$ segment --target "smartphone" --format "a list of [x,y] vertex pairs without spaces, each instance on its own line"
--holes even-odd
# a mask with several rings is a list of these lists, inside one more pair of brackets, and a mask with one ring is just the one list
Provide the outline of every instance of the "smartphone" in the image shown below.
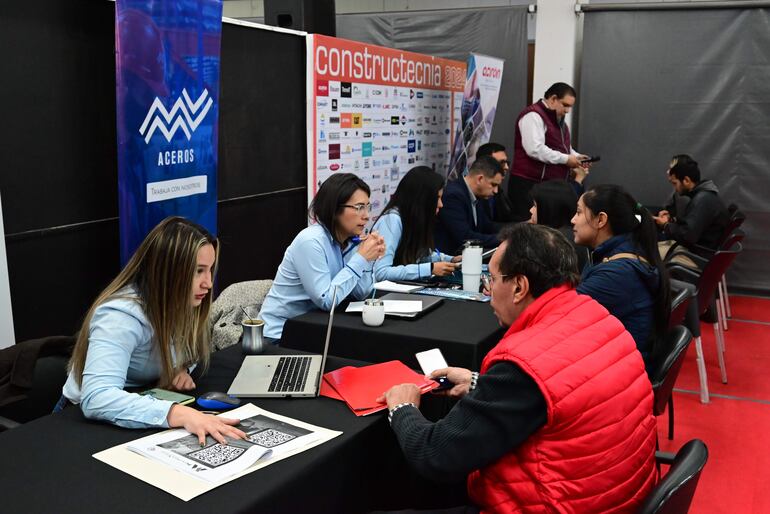
[[598,155],[594,156],[588,156],[588,159],[581,160],[580,162],[583,163],[591,163],[595,162],[600,161],[601,157]]
[[[439,348],[435,348],[430,350],[419,352],[416,355],[417,360],[424,374],[428,376],[435,370],[448,367],[448,366]],[[450,389],[455,386],[445,377],[436,377],[435,381],[439,383],[437,390],[443,390]]]

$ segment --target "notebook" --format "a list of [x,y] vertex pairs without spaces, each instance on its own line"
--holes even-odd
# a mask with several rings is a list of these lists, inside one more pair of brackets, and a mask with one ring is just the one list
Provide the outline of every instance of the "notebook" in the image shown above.
[[332,306],[329,316],[323,353],[322,355],[292,355],[246,356],[240,369],[229,389],[227,394],[239,397],[315,397],[319,395],[321,380],[327,357],[336,302],[337,289],[335,286],[332,298]]
[[388,293],[379,298],[384,301],[409,301],[422,300],[422,309],[418,311],[405,313],[397,312],[386,312],[386,316],[392,316],[406,318],[416,318],[423,315],[439,306],[443,301],[442,299],[433,296],[421,297],[414,294],[398,293]]

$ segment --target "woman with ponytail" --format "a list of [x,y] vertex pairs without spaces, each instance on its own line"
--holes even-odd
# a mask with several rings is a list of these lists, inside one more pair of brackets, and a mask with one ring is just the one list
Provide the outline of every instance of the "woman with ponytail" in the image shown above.
[[575,243],[592,248],[591,260],[583,271],[581,284],[576,288],[579,293],[591,296],[622,322],[635,340],[638,348],[646,362],[653,356],[655,342],[664,337],[670,312],[670,293],[668,276],[657,249],[657,233],[655,223],[649,212],[621,187],[616,185],[599,185],[584,193],[578,201],[576,213],[572,220]]

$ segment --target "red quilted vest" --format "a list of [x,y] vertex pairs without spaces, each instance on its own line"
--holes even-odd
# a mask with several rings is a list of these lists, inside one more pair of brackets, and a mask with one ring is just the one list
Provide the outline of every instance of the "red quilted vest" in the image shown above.
[[524,443],[492,464],[471,474],[468,480],[469,496],[484,512],[561,513],[584,513],[635,512],[658,478],[654,458],[656,431],[655,419],[652,413],[653,395],[642,359],[632,338],[621,323],[590,297],[577,294],[574,289],[563,286],[549,290],[528,306],[482,363],[483,374],[496,362],[509,361],[516,364],[535,380],[544,396],[547,407],[547,423]]

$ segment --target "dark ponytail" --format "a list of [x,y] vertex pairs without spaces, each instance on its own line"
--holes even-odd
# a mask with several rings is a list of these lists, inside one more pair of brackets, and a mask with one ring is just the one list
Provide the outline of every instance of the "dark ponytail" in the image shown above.
[[438,192],[444,188],[444,178],[427,166],[418,166],[413,168],[404,176],[382,212],[381,216],[395,209],[400,215],[403,229],[401,238],[394,254],[394,265],[404,265],[416,263],[433,251],[434,245],[433,237],[436,220],[436,210],[438,199]]
[[657,268],[660,281],[658,289],[655,295],[655,305],[654,309],[655,325],[653,343],[650,354],[653,355],[655,351],[655,343],[663,338],[667,332],[670,313],[670,287],[668,273],[658,251],[658,238],[656,225],[649,211],[640,204],[626,191],[618,185],[599,185],[592,188],[583,195],[583,202],[594,215],[604,212],[607,216],[609,226],[613,235],[620,235],[630,233],[639,254],[653,266]]

